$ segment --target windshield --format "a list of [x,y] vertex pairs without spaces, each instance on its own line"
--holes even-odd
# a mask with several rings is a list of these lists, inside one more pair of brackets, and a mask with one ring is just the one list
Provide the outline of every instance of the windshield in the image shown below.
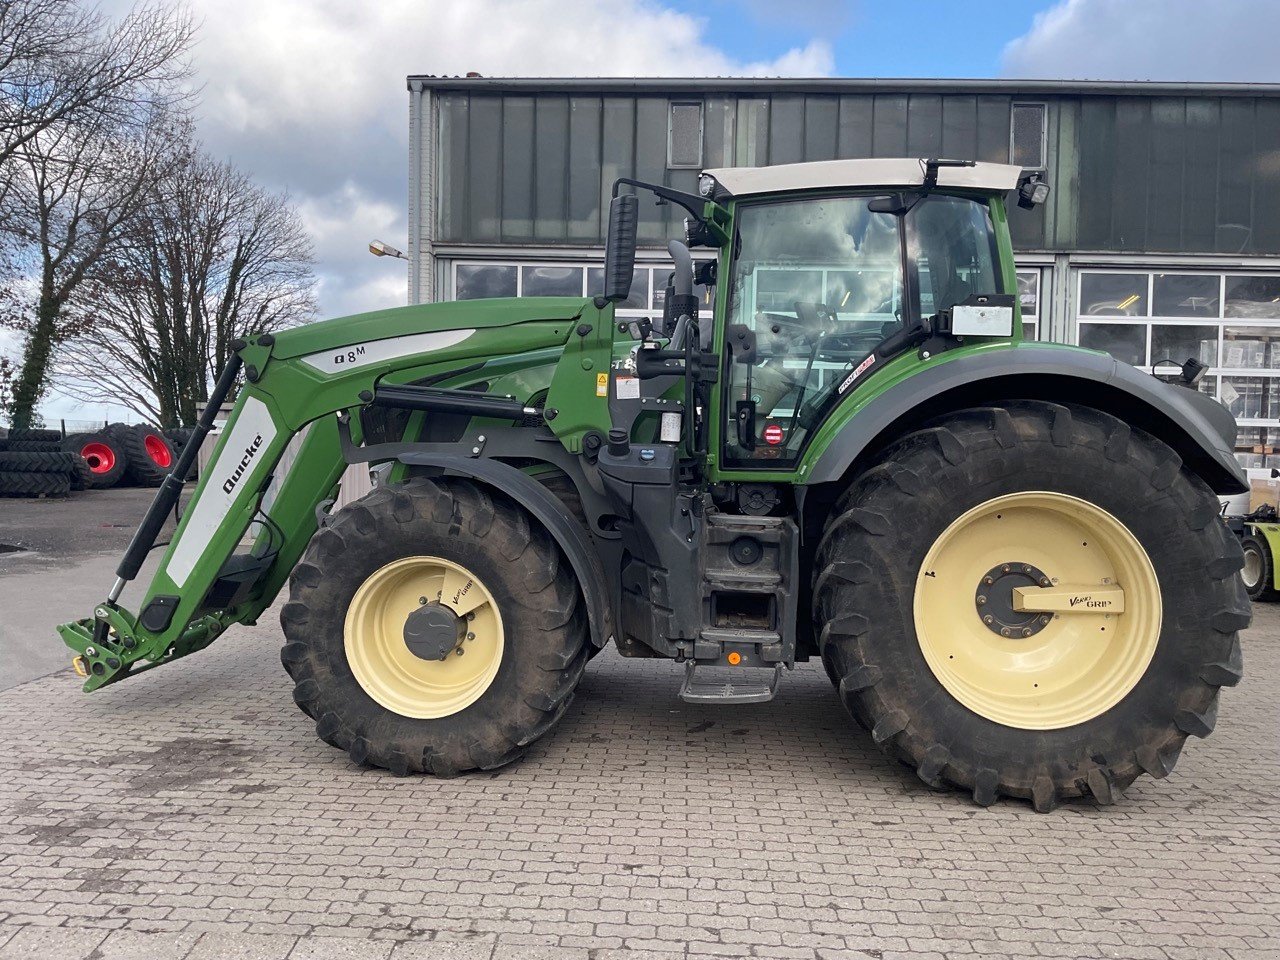
[[756,363],[730,365],[728,383],[726,463],[775,466],[795,458],[808,434],[819,423],[836,388],[887,338],[921,316],[930,316],[965,300],[970,294],[999,292],[994,228],[984,201],[933,193],[917,201],[906,214],[877,212],[872,207],[894,207],[888,197],[831,197],[744,205],[737,213],[736,250],[730,281],[729,325],[746,325],[756,336]]

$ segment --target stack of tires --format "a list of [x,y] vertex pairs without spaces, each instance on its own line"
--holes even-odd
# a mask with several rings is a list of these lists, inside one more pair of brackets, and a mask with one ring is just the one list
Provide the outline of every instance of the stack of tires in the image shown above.
[[0,496],[39,497],[65,497],[73,489],[84,489],[89,471],[88,464],[79,457],[63,450],[60,432],[55,430],[26,429],[10,431],[6,437],[0,439]]
[[94,488],[107,488],[123,483],[147,487],[159,486],[177,460],[175,446],[165,432],[148,424],[114,423],[97,432],[69,435],[63,443],[64,450],[78,454],[86,463],[88,470],[87,486]]

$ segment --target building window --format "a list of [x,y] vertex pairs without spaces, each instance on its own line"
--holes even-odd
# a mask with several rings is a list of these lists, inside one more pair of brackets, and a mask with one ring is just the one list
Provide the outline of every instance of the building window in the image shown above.
[[1041,312],[1039,308],[1043,300],[1045,282],[1042,271],[1039,267],[1018,269],[1016,274],[1020,309],[1022,317],[1024,340],[1036,340],[1041,338]]
[[1193,357],[1210,366],[1199,388],[1224,404],[1239,421],[1236,457],[1248,469],[1280,467],[1280,275],[1117,271],[1083,271],[1079,274],[1077,327],[1079,345],[1107,352],[1120,360],[1144,369],[1169,370]]
[[673,169],[700,168],[702,164],[703,140],[703,106],[701,102],[672,102],[669,109],[668,124],[668,154],[667,167]]
[[1010,162],[1026,170],[1041,170],[1045,168],[1046,140],[1046,106],[1042,103],[1014,103],[1011,109],[1010,132]]

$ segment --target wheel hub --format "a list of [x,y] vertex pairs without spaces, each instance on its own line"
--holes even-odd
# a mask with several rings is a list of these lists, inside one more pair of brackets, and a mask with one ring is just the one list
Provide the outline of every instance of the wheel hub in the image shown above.
[[1049,613],[1014,610],[1014,589],[1020,587],[1049,587],[1052,581],[1034,565],[1018,562],[999,564],[986,572],[980,580],[975,593],[975,606],[984,625],[992,632],[1007,638],[1029,638],[1044,629],[1053,617]]
[[423,605],[409,614],[405,621],[403,635],[405,644],[413,655],[423,660],[434,661],[444,660],[460,645],[466,635],[465,620],[457,616],[453,610],[437,602]]

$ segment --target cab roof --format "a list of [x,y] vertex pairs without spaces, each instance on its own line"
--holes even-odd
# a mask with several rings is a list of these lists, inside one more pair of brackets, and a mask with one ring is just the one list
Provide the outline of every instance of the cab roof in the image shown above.
[[[722,190],[735,197],[816,189],[847,187],[875,187],[904,188],[921,186],[925,178],[925,160],[914,158],[877,158],[821,161],[758,167],[736,167],[709,169],[703,172],[713,177]],[[1022,169],[1014,165],[979,162],[972,166],[943,166],[938,169],[937,186],[996,192],[1005,192],[1016,188]]]

